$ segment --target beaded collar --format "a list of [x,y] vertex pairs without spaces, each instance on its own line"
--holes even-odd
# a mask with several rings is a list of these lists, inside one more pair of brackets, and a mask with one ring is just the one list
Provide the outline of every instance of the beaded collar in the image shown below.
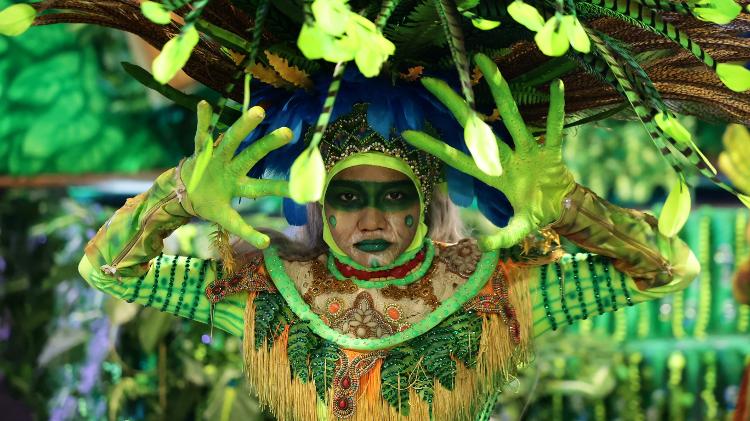
[[410,253],[401,256],[389,266],[374,268],[367,268],[359,265],[348,257],[335,255],[329,252],[327,266],[330,273],[339,281],[351,281],[361,288],[382,288],[393,285],[400,286],[407,285],[423,277],[431,267],[435,254],[434,244],[426,237],[422,248]]

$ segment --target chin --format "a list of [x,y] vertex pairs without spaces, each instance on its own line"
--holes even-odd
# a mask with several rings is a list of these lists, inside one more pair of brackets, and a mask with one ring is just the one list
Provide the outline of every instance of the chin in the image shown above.
[[362,266],[370,268],[380,266],[385,266],[391,264],[397,258],[400,253],[394,248],[394,251],[386,250],[376,253],[370,253],[361,251],[352,246],[348,253],[350,258]]

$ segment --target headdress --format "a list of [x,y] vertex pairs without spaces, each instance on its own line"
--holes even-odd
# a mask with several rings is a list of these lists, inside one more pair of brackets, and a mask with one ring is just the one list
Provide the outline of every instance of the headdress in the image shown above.
[[[129,72],[150,87],[166,82],[181,68],[192,77],[221,94],[219,121],[232,122],[237,116],[236,107],[223,107],[231,99],[242,105],[247,92],[254,92],[251,102],[285,111],[298,90],[308,90],[315,99],[295,113],[275,114],[274,122],[288,121],[299,139],[307,122],[315,129],[308,150],[315,151],[346,89],[347,62],[353,62],[365,77],[382,76],[381,81],[413,81],[426,73],[456,80],[469,106],[485,114],[492,114],[492,97],[469,63],[470,54],[480,51],[494,59],[509,84],[523,115],[532,126],[543,126],[549,101],[547,84],[560,77],[566,85],[566,122],[569,126],[613,116],[640,119],[663,157],[678,171],[693,167],[728,191],[737,192],[719,180],[712,168],[674,117],[674,113],[694,115],[702,119],[750,124],[750,71],[741,65],[750,59],[750,39],[744,37],[750,30],[746,0],[690,0],[686,1],[628,0],[531,0],[525,1],[453,0],[326,0],[273,2],[269,0],[182,0],[101,2],[94,0],[46,0],[30,5],[38,12],[33,22],[38,25],[66,22],[94,23],[135,33],[163,51],[155,63],[153,77],[145,70],[129,65]],[[462,204],[481,199],[487,187],[449,169],[445,172],[452,198]],[[513,213],[500,199],[478,204],[489,217]],[[194,107],[198,99],[159,85],[158,90],[182,105]],[[311,153],[301,154],[303,142],[297,142],[285,149],[286,158],[319,156]],[[466,150],[462,138],[450,137],[442,139]],[[251,89],[244,89],[248,75],[252,75]],[[420,112],[411,108],[403,112],[407,115]],[[23,22],[13,24],[15,34]]]

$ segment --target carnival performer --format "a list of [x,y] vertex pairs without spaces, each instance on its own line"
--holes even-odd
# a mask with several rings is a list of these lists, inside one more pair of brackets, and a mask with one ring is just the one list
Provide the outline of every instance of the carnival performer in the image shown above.
[[[532,340],[545,332],[684,289],[700,270],[695,256],[679,238],[660,235],[655,218],[648,213],[616,207],[577,183],[562,161],[564,97],[562,81],[552,82],[545,135],[534,138],[517,110],[507,83],[492,60],[480,54],[475,61],[490,89],[501,118],[512,139],[512,147],[498,139],[503,173],[493,177],[478,169],[473,159],[438,139],[442,134],[425,124],[422,130],[376,130],[365,101],[346,110],[326,129],[321,149],[327,172],[322,201],[307,205],[307,223],[296,238],[250,228],[229,204],[234,197],[289,196],[289,186],[286,180],[249,178],[247,173],[293,137],[290,128],[272,128],[237,154],[236,149],[265,119],[265,109],[253,106],[216,141],[209,162],[199,163],[198,152],[158,177],[150,190],[127,201],[98,232],[88,245],[78,270],[90,284],[116,297],[206,323],[243,338],[248,380],[264,404],[280,419],[439,420],[488,419],[497,392],[532,355]],[[441,187],[446,164],[502,193],[512,207],[513,216],[497,235],[478,239],[463,238],[459,215]],[[256,249],[235,254],[235,262],[162,255],[162,239],[194,217],[216,223]],[[466,124],[470,106],[443,81],[424,77],[422,83],[462,125]],[[210,126],[211,106],[202,102],[198,108],[197,151]],[[592,254],[563,254],[556,237],[564,237]],[[193,181],[197,166],[205,166],[200,181]]]

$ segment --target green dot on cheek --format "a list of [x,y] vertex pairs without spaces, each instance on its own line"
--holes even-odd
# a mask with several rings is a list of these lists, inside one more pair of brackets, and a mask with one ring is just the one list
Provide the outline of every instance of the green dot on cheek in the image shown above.
[[330,215],[328,219],[329,225],[333,228],[337,227],[336,226],[337,221],[335,216],[334,215]]
[[414,222],[414,217],[411,215],[407,215],[405,218],[405,222],[406,226],[410,228],[413,226]]

